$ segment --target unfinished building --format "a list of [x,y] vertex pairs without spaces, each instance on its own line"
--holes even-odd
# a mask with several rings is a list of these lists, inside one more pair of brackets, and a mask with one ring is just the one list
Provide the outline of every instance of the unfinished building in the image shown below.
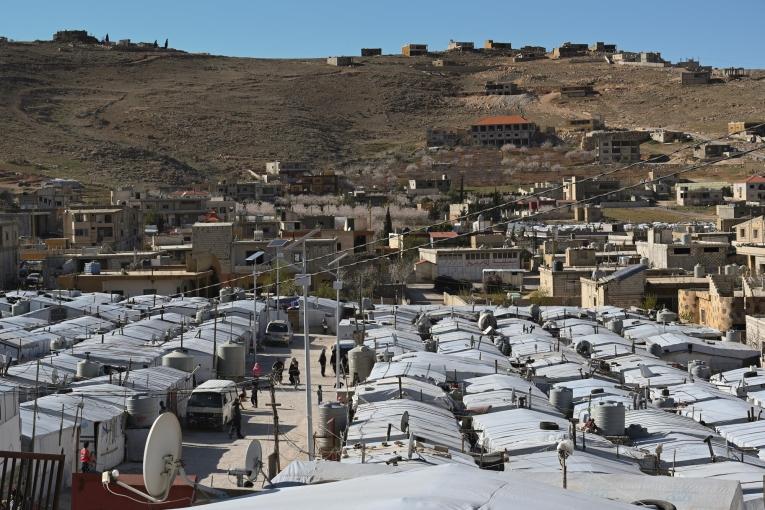
[[364,57],[378,56],[382,55],[382,49],[380,48],[361,48],[361,56]]
[[592,85],[571,85],[567,86],[560,86],[560,96],[563,98],[573,98],[584,97],[594,95],[594,90]]
[[402,55],[409,57],[420,56],[426,56],[428,53],[428,45],[426,44],[409,43],[402,47]]
[[640,144],[649,138],[648,133],[643,131],[593,131],[586,134],[582,141],[582,149],[586,150],[595,151],[597,159],[602,163],[635,162],[640,161]]
[[532,145],[537,134],[538,129],[536,124],[521,116],[517,115],[512,115],[508,116],[500,116],[488,117],[480,119],[471,125],[471,133],[473,140],[476,145],[490,146],[502,147],[503,145],[510,144],[517,146],[528,146]]
[[681,83],[683,86],[694,85],[702,85],[709,84],[711,79],[711,73],[708,71],[688,71],[681,73]]
[[487,81],[484,85],[484,94],[488,96],[491,95],[514,95],[519,93],[517,84],[513,82],[501,82]]
[[497,42],[491,39],[487,39],[484,43],[483,49],[496,50],[511,50],[512,46],[510,42]]

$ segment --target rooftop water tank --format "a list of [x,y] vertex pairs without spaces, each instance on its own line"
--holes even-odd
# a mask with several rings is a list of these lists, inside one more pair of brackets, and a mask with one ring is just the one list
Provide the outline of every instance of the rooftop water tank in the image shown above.
[[484,311],[480,313],[478,320],[478,326],[481,331],[485,331],[489,327],[497,328],[497,321],[495,315],[490,311]]
[[607,323],[608,329],[617,334],[621,335],[623,328],[623,320],[620,318],[615,318],[611,320]]
[[564,265],[563,261],[559,260],[554,260],[552,263],[552,271],[558,272],[564,270]]
[[329,402],[318,405],[318,421],[316,437],[316,445],[320,457],[326,459],[339,460],[342,446],[343,431],[347,426],[347,406],[337,402]]
[[162,366],[169,367],[191,373],[195,367],[195,360],[193,356],[189,355],[185,349],[181,349],[170,352],[162,357]]
[[348,352],[349,371],[352,378],[357,378],[358,383],[359,382],[365,381],[371,372],[375,362],[375,351],[364,345],[356,346]]
[[230,287],[222,287],[219,292],[219,299],[220,303],[226,303],[230,302],[234,300],[234,289]]
[[688,365],[688,370],[691,375],[696,379],[708,380],[711,376],[711,370],[709,366],[704,362],[699,360],[692,360]]
[[540,308],[538,304],[531,304],[529,308],[529,312],[531,316],[534,321],[538,321],[540,313]]
[[728,330],[725,334],[724,341],[731,342],[740,342],[741,340],[741,331],[739,330]]
[[704,266],[700,264],[696,264],[694,267],[694,277],[698,278],[702,278],[706,276],[706,271]]
[[51,351],[56,351],[66,347],[66,343],[65,342],[62,338],[58,337],[56,337],[50,341],[50,346],[49,346]]
[[227,342],[217,347],[217,354],[218,358],[217,369],[217,376],[220,378],[231,378],[231,379],[244,377],[245,373],[245,359],[246,351],[243,343]]
[[733,276],[736,275],[737,269],[736,265],[730,264],[725,266],[724,267],[724,274],[729,276]]
[[86,352],[86,359],[81,360],[77,363],[76,376],[80,379],[85,379],[97,377],[100,375],[100,364],[89,359],[89,352]]
[[650,267],[650,259],[646,257],[641,257],[640,260],[640,264],[641,264],[645,266]]
[[100,262],[95,261],[85,263],[84,268],[84,273],[94,275],[100,274],[101,266]]
[[602,401],[593,406],[591,415],[594,420],[596,425],[604,436],[621,436],[625,434],[625,408],[621,402],[609,401]]
[[141,395],[132,395],[126,399],[126,408],[128,415],[127,423],[129,428],[150,428],[153,424],[159,414],[159,404],[160,400],[157,396]]
[[688,233],[684,233],[680,235],[679,240],[680,244],[687,246],[691,244],[691,234]]
[[618,260],[619,265],[624,266],[630,265],[630,256],[620,256],[619,255]]
[[573,389],[562,386],[560,387],[555,387],[550,390],[549,399],[550,404],[551,404],[562,413],[568,417],[571,416],[573,409]]
[[663,324],[668,324],[677,321],[679,315],[665,308],[657,312],[656,318],[657,322]]

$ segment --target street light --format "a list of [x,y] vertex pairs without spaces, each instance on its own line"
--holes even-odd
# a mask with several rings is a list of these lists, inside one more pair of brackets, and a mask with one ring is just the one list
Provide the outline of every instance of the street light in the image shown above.
[[276,299],[275,304],[277,313],[276,314],[278,320],[279,318],[279,297],[280,273],[279,260],[283,255],[280,250],[282,248],[290,242],[285,239],[273,239],[268,243],[267,248],[275,248],[276,252],[275,261],[276,259],[276,287],[275,291],[276,295]]
[[312,422],[312,403],[310,357],[310,337],[308,327],[308,289],[311,283],[311,278],[308,273],[307,264],[307,256],[306,241],[322,230],[320,228],[316,228],[301,237],[285,248],[286,252],[293,248],[302,244],[302,267],[303,273],[295,276],[296,283],[303,287],[303,317],[305,362],[306,390],[305,396],[306,404],[306,425],[307,431],[306,435],[308,446],[308,454],[309,460],[313,460],[314,456],[313,431]]
[[246,262],[252,262],[253,266],[253,312],[252,329],[253,349],[254,355],[257,355],[257,347],[258,333],[256,329],[259,325],[257,310],[257,266],[263,262],[265,253],[262,251],[257,251],[246,258]]
[[334,273],[330,272],[336,279],[333,283],[333,287],[336,291],[336,324],[335,359],[335,369],[336,381],[335,386],[338,392],[339,391],[340,385],[340,371],[341,357],[339,332],[340,312],[340,292],[343,287],[343,283],[340,278],[339,262],[349,254],[346,252],[328,263],[326,267],[337,267]]

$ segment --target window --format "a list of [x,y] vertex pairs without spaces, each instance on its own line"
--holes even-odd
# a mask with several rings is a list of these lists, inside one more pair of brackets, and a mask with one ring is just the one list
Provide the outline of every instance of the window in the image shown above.
[[744,230],[743,228],[739,230],[739,237],[745,237],[745,228]]
[[752,236],[753,238],[757,238],[759,233],[760,232],[756,229],[755,228],[752,232]]
[[689,247],[685,247],[681,248],[682,247],[676,247],[678,248],[674,248],[673,253],[676,255],[689,255],[691,254],[691,250]]
[[719,248],[717,247],[705,247],[703,250],[704,253],[719,253]]
[[111,214],[108,214],[104,215],[104,223],[112,223],[112,216]]

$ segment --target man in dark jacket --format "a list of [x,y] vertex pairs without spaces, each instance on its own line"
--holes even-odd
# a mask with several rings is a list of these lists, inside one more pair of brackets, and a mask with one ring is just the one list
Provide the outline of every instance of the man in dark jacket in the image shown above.
[[229,432],[229,438],[233,438],[233,433],[236,432],[238,438],[240,439],[244,437],[241,431],[241,426],[242,416],[239,399],[235,399],[233,405],[232,417]]

